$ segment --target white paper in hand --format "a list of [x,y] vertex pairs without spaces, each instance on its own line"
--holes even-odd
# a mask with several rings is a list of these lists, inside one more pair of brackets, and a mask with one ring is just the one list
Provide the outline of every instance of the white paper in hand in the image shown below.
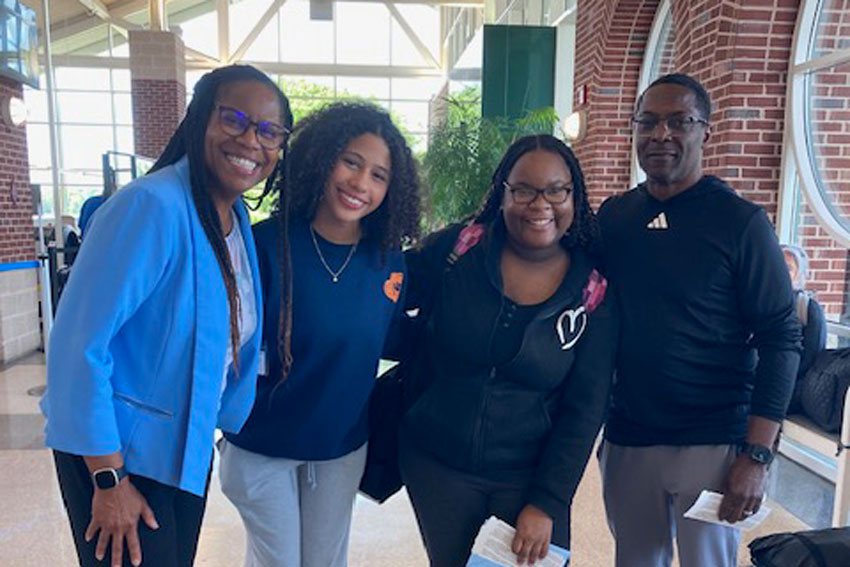
[[[510,549],[516,529],[492,515],[481,528],[475,540],[470,558],[467,567],[518,567],[516,554]],[[536,563],[536,567],[563,567],[569,557],[569,551],[554,545],[550,545],[548,554],[543,560]]]
[[706,490],[703,490],[695,503],[684,515],[684,517],[726,526],[731,526],[746,531],[750,530],[758,526],[766,519],[770,512],[770,508],[762,505],[757,513],[739,522],[733,524],[725,521],[721,521],[718,516],[719,508],[723,498],[723,494],[718,493]]

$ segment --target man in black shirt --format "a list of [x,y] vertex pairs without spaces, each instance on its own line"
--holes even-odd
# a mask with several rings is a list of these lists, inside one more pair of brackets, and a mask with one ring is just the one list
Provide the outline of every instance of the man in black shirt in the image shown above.
[[701,84],[686,75],[676,74],[659,78],[640,96],[633,121],[638,159],[648,181],[604,203],[598,215],[605,245],[605,273],[615,286],[621,309],[621,331],[612,407],[600,455],[607,515],[617,543],[617,567],[668,567],[672,559],[675,533],[681,567],[735,567],[739,537],[738,529],[682,518],[703,489],[724,493],[719,518],[733,524],[757,512],[764,494],[767,470],[792,391],[799,358],[800,329],[794,314],[794,297],[774,231],[763,209],[741,198],[720,179],[702,174],[703,147],[709,138],[710,99]]

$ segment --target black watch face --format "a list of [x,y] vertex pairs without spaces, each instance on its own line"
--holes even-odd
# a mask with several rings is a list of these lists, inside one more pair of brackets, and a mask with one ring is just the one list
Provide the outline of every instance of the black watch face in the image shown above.
[[750,452],[751,458],[755,461],[762,464],[769,464],[772,459],[772,454],[770,450],[766,448],[762,447],[753,447]]
[[100,489],[110,489],[117,485],[119,481],[117,473],[112,470],[101,470],[94,474],[94,479],[96,486]]

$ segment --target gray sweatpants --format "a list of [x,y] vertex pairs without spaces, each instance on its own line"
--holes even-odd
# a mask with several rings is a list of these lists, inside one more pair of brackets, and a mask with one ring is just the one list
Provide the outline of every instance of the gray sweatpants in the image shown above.
[[366,445],[338,459],[309,462],[270,457],[247,451],[222,439],[220,473],[222,491],[238,510],[245,526],[247,538],[245,567],[346,567],[348,540],[354,499],[365,467]]
[[616,567],[670,567],[673,556],[673,539],[677,542],[680,567],[736,567],[740,530],[685,518],[682,516],[694,503],[703,489],[721,492],[724,479],[737,453],[733,445],[624,447],[604,441],[599,454],[603,485],[603,493],[609,526],[616,541]]

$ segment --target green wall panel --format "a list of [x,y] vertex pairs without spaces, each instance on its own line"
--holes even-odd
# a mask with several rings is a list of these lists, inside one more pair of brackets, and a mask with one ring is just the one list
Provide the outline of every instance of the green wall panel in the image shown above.
[[499,117],[520,118],[529,110],[554,106],[554,79],[556,39],[556,30],[552,27],[484,25],[482,80],[482,112],[485,117]]

